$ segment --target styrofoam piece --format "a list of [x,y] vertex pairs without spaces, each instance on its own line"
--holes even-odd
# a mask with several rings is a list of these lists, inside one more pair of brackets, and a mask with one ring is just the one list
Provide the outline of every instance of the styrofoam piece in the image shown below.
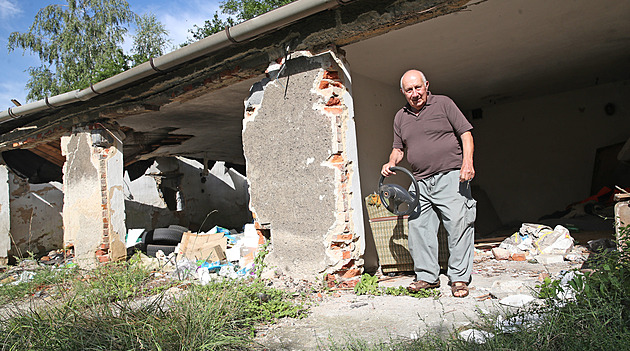
[[499,302],[500,304],[508,306],[520,308],[525,306],[535,300],[534,296],[522,294],[518,294],[516,295],[512,295],[502,299]]

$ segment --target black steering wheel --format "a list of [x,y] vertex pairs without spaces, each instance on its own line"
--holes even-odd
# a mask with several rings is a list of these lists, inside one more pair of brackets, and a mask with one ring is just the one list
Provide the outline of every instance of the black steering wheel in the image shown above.
[[[397,184],[382,184],[386,176],[381,175],[378,186],[378,191],[380,199],[387,209],[388,210],[398,216],[410,215],[418,205],[419,201],[419,186],[416,180],[410,171],[402,167],[393,166],[395,167],[390,167],[390,170],[395,172],[400,171],[410,177],[413,183],[414,189],[416,195],[412,196],[405,188]],[[405,211],[398,210],[399,206],[404,203],[408,204],[408,209]]]

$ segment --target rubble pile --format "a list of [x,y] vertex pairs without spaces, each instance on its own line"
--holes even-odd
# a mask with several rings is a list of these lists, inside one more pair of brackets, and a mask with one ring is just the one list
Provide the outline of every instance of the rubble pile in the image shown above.
[[[518,232],[502,241],[499,246],[491,249],[492,257],[497,260],[528,261],[533,260],[542,264],[547,264],[560,263],[566,260],[576,262],[582,262],[586,260],[583,249],[574,246],[574,240],[568,229],[560,225],[558,225],[553,228],[541,224],[523,223]],[[479,261],[485,256],[483,254],[476,260]]]
[[143,263],[170,273],[172,277],[182,280],[187,279],[196,279],[205,284],[218,277],[225,277],[233,279],[243,278],[255,275],[261,267],[255,267],[255,260],[260,246],[266,242],[264,236],[255,228],[254,224],[245,224],[243,233],[217,226],[206,232],[192,232],[184,227],[172,225],[167,228],[158,228],[151,231],[145,230],[130,230],[127,236],[127,245],[129,249],[139,250],[148,256],[143,258]]

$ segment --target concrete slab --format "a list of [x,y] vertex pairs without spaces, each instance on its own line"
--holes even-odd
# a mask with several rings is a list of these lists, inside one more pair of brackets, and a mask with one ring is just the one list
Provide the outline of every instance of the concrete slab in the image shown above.
[[[308,317],[300,320],[294,319],[284,319],[277,324],[260,330],[256,340],[267,349],[280,350],[313,350],[324,349],[333,342],[341,344],[354,338],[370,343],[386,342],[395,339],[412,339],[417,338],[427,332],[446,335],[459,328],[463,329],[482,318],[480,314],[505,312],[513,307],[499,305],[499,299],[518,294],[533,295],[535,285],[547,276],[557,275],[561,270],[579,268],[580,263],[565,262],[561,264],[545,265],[538,263],[507,261],[499,261],[490,259],[483,262],[475,263],[469,297],[463,298],[454,298],[451,293],[447,276],[441,275],[440,297],[436,299],[431,298],[419,299],[406,296],[355,296],[352,291],[336,291],[324,296],[311,309]],[[383,287],[407,286],[413,279],[412,274],[393,277],[385,277],[379,285]]]

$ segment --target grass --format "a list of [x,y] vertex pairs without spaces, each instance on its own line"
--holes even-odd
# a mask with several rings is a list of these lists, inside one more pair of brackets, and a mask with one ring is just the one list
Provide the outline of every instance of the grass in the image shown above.
[[[277,318],[286,316],[297,317],[303,315],[304,307],[289,298],[284,292],[266,287],[260,280],[250,281],[216,281],[204,286],[164,279],[159,285],[152,277],[153,273],[143,268],[135,259],[128,262],[104,265],[88,272],[76,268],[40,268],[32,280],[12,287],[0,286],[4,315],[0,322],[0,349],[5,350],[41,350],[50,349],[73,350],[244,350],[253,348],[254,327],[259,323],[272,322]],[[30,297],[23,297],[36,291],[44,282],[48,297],[35,308]]]

